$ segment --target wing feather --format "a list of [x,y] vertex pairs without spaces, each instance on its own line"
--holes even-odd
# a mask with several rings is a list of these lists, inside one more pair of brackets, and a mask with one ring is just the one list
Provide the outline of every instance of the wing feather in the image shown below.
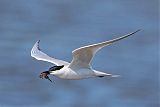
[[31,56],[38,60],[46,61],[54,64],[58,66],[63,65],[69,65],[69,63],[65,61],[53,58],[42,52],[40,48],[39,49],[39,44],[40,40],[36,42],[33,47],[31,51]]
[[73,57],[73,58],[70,65],[68,66],[71,68],[90,68],[90,63],[92,59],[98,50],[100,50],[100,49],[113,43],[128,37],[138,32],[139,31],[141,30],[137,30],[137,31],[129,33],[129,34],[122,36],[121,37],[110,40],[103,42],[99,43],[86,46],[78,48],[72,51]]

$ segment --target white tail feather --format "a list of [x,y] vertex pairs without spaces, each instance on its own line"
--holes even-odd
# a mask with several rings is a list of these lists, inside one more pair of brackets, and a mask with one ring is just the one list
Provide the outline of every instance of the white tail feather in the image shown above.
[[120,75],[111,75],[111,77],[120,77]]
[[97,76],[101,77],[105,76],[118,77],[121,75],[115,75],[108,73],[98,71],[94,70],[94,71],[96,75]]

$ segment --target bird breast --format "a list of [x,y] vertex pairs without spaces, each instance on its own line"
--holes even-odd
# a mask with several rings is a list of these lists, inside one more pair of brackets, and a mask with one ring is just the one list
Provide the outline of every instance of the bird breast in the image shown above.
[[58,78],[69,79],[80,79],[92,77],[94,76],[94,72],[90,69],[80,69],[74,70],[70,68],[66,67],[65,69],[65,67],[63,68],[57,72],[58,73],[54,75],[60,77]]

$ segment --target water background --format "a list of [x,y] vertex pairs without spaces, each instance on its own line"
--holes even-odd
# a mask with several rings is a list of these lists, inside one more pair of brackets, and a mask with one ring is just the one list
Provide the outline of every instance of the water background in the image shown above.
[[[158,98],[158,20],[158,0],[0,0],[0,107],[159,107]],[[133,36],[103,49],[97,53],[92,63],[93,68],[97,70],[122,75],[118,78],[95,78],[83,80],[63,80],[52,76],[53,84],[45,80],[41,80],[38,76],[41,72],[53,66],[52,64],[41,61],[34,60],[30,55],[30,51],[33,45],[37,40],[41,40],[40,46],[43,51],[51,56],[71,62],[72,56],[71,51],[82,46],[107,40],[112,39],[131,32],[141,28],[142,30]]]

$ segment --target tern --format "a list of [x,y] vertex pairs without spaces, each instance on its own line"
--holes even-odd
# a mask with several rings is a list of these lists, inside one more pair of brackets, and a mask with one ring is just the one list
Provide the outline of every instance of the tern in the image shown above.
[[40,74],[40,78],[45,79],[47,79],[51,81],[52,82],[48,76],[49,75],[53,75],[60,78],[65,79],[71,79],[76,80],[89,78],[94,77],[103,77],[105,76],[116,77],[120,75],[114,75],[110,73],[107,73],[99,71],[93,69],[90,64],[93,58],[96,53],[97,52],[104,47],[109,45],[113,43],[128,37],[136,33],[141,30],[136,30],[138,31],[132,32],[130,33],[111,40],[106,41],[95,44],[89,45],[82,47],[76,49],[72,51],[73,58],[71,62],[71,63],[61,60],[54,58],[49,56],[43,52],[41,50],[39,46],[40,40],[36,42],[31,50],[31,56],[38,60],[40,60],[52,63],[52,64],[57,65],[50,68],[48,69],[50,70],[45,71]]

